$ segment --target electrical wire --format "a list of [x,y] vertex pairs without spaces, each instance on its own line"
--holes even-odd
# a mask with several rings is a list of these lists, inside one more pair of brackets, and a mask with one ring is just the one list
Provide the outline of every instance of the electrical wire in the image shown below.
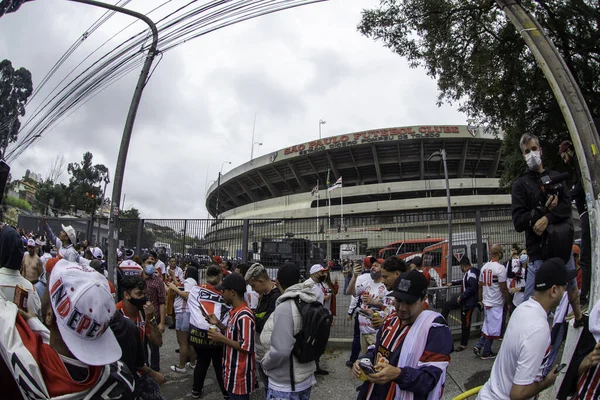
[[[8,148],[5,157],[9,162],[17,158],[29,147],[97,95],[139,67],[144,61],[149,48],[149,29],[140,30],[101,55],[97,55],[101,49],[136,22],[127,25],[97,47],[63,77],[50,91],[21,127],[18,141]],[[159,34],[158,52],[160,61],[165,53],[189,41],[228,26],[284,10],[311,4],[323,2],[328,0],[220,0],[204,2],[193,0],[167,11],[165,16],[157,20],[156,24]],[[114,12],[107,12],[94,23],[59,59],[44,78],[42,87],[46,85],[61,69],[65,62],[85,40],[112,16]],[[170,0],[149,11],[146,16],[174,1]],[[127,4],[132,0],[125,0],[123,5]],[[156,69],[158,63],[153,67],[152,74]],[[87,61],[91,61],[88,66],[84,66]]]

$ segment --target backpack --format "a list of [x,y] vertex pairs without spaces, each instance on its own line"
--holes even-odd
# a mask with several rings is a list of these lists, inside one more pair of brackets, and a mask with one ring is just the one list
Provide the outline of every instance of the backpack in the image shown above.
[[295,298],[294,300],[302,317],[303,324],[301,330],[294,336],[295,342],[292,353],[300,363],[305,363],[317,361],[325,351],[330,334],[330,330],[333,322],[333,317],[329,311],[322,304],[317,301],[308,303]]

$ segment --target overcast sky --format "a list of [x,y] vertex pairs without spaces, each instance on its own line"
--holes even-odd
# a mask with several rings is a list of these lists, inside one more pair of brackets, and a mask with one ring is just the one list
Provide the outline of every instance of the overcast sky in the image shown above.
[[[145,218],[206,218],[205,191],[207,184],[216,179],[223,161],[232,161],[223,167],[223,173],[250,160],[253,117],[257,114],[255,140],[264,144],[255,148],[255,157],[292,145],[318,138],[319,118],[328,121],[323,127],[323,137],[374,128],[424,124],[466,124],[466,117],[451,106],[436,107],[436,83],[421,69],[410,69],[406,61],[376,42],[362,36],[357,31],[362,9],[377,3],[371,0],[334,0],[285,11],[249,21],[214,32],[189,42],[165,54],[144,93],[130,147],[123,189],[126,208],[137,207]],[[21,177],[27,168],[47,176],[52,158],[62,152],[67,162],[80,161],[85,150],[93,153],[95,163],[104,163],[113,174],[127,111],[139,72],[137,70],[91,100],[11,163],[13,178]],[[4,15],[0,21],[0,58],[9,58],[15,67],[26,67],[32,72],[34,87],[69,46],[102,14],[102,10],[62,0],[42,0],[24,4],[17,13]],[[72,55],[53,83],[57,83],[71,67],[77,64],[100,43],[130,22],[128,17],[115,17],[96,32]],[[139,11],[146,11],[162,1],[134,0],[127,7]],[[30,114],[44,96],[40,95],[27,110]],[[175,0],[169,8],[188,2]],[[62,180],[67,183],[66,165]]]

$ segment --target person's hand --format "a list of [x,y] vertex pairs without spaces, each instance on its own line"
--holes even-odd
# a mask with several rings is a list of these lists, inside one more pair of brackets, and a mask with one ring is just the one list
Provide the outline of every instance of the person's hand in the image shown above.
[[371,322],[374,329],[378,329],[383,325],[384,319],[381,315],[378,314],[377,316],[373,316],[371,319]]
[[379,362],[375,367],[377,373],[370,375],[366,375],[368,380],[376,384],[384,384],[392,381],[396,379],[401,373],[401,369],[393,366],[387,363]]
[[212,325],[218,325],[219,321],[215,314],[209,314],[206,318],[208,323]]
[[164,333],[166,328],[165,327],[165,326],[164,322],[161,321],[158,326],[159,329],[161,333]]
[[149,375],[152,378],[160,385],[162,385],[166,383],[166,379],[163,374],[160,373],[153,370],[152,371]]
[[359,368],[358,360],[354,362],[352,369],[352,373],[355,378],[358,379],[360,378],[362,370]]
[[370,296],[367,294],[363,294],[362,296],[362,300],[363,304],[368,305],[370,305],[372,300]]
[[31,312],[27,312],[23,310],[18,308],[18,312],[26,321],[32,318],[37,317],[35,313]]
[[210,330],[208,332],[208,338],[213,341],[216,342],[224,342],[226,338],[220,331],[216,331]]
[[583,362],[587,369],[595,366],[599,364],[600,362],[600,342],[598,343],[597,343],[592,352],[587,355],[584,359]]
[[457,304],[460,304],[461,303],[461,299],[460,295],[457,299]]
[[347,317],[348,321],[352,321],[353,317],[353,315],[348,315],[348,319]]
[[178,288],[177,287],[173,282],[171,282],[168,284],[168,288],[174,291]]
[[548,199],[545,205],[545,206],[548,210],[552,210],[558,203],[558,195],[550,195]]
[[324,296],[324,301],[327,301],[331,299],[331,294],[328,294]]
[[557,378],[559,374],[557,371],[558,365],[552,369],[544,379],[543,381],[544,385],[546,388],[552,386]]
[[360,275],[362,273],[363,269],[362,265],[356,264],[353,269],[353,273],[356,275]]
[[511,294],[513,294],[519,292],[520,292],[521,289],[517,287],[513,287],[515,288],[510,288],[509,290]]
[[155,310],[153,304],[150,302],[146,302],[146,303],[143,307],[146,316],[146,320],[151,320],[153,319],[155,314]]
[[538,220],[535,224],[533,228],[534,232],[539,236],[543,234],[546,229],[548,225],[548,220],[546,216],[544,216]]

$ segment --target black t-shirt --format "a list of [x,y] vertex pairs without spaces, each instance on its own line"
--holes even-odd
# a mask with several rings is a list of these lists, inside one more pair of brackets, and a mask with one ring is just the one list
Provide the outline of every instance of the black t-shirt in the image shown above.
[[121,360],[129,369],[133,373],[144,366],[144,353],[138,328],[134,322],[124,316],[121,312],[117,312],[111,322],[110,327],[114,334],[121,348],[122,352]]
[[259,335],[261,333],[268,318],[274,312],[276,305],[276,301],[281,294],[277,286],[274,286],[269,293],[263,295],[259,302],[258,306],[254,312],[256,321],[256,330]]

